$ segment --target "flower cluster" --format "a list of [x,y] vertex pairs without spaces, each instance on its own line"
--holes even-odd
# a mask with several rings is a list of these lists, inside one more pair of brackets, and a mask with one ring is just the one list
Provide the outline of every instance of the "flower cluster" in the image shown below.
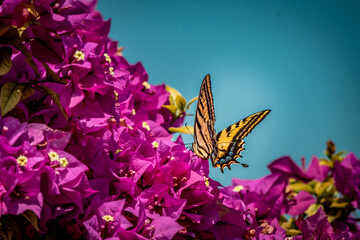
[[0,121],[1,136],[0,165],[1,198],[0,207],[0,215],[18,215],[26,213],[27,216],[37,217],[41,220],[40,225],[35,227],[46,230],[45,223],[49,220],[61,215],[72,217],[82,211],[84,200],[94,193],[85,174],[89,168],[72,155],[64,150],[70,138],[70,133],[52,129],[43,124],[33,123],[20,123],[16,118],[5,118]]
[[18,0],[4,0],[0,5],[0,84],[1,88],[0,103],[1,112],[0,127],[0,237],[6,239],[34,239],[38,238],[59,239],[283,239],[290,235],[295,239],[357,239],[359,227],[353,213],[360,205],[360,161],[351,153],[346,156],[335,154],[334,145],[329,144],[327,152],[328,160],[313,158],[308,169],[300,168],[288,157],[280,158],[268,166],[272,174],[256,180],[233,179],[233,186],[224,187],[209,177],[209,165],[207,160],[200,159],[184,146],[181,137],[174,141],[169,131],[182,125],[186,111],[194,99],[187,103],[176,90],[164,85],[155,86],[148,83],[148,76],[141,63],[129,64],[123,56],[117,43],[108,38],[111,21],[105,21],[95,9],[97,1],[73,0],[46,0],[40,1]]
[[[233,185],[221,189],[220,199],[224,200],[224,205],[245,213],[247,222],[249,226],[242,238],[247,239],[283,239],[287,236],[291,236],[295,239],[359,239],[360,226],[354,216],[359,200],[358,190],[360,186],[360,175],[358,174],[360,161],[351,153],[344,157],[342,152],[335,154],[335,145],[329,140],[326,152],[329,159],[320,159],[313,157],[307,169],[298,167],[290,157],[283,157],[276,160],[268,166],[272,174],[256,180],[249,180],[233,179]],[[271,236],[274,238],[266,238]]]

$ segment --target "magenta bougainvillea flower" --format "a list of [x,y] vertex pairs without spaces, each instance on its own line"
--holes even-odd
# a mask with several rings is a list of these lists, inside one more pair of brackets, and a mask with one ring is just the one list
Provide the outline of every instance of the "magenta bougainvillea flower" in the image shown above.
[[0,5],[0,61],[1,111],[0,130],[0,236],[5,239],[14,234],[20,239],[58,239],[274,239],[284,239],[289,236],[299,239],[357,239],[360,228],[357,219],[353,214],[360,205],[359,188],[360,162],[352,152],[344,158],[335,154],[334,145],[327,150],[329,160],[313,157],[308,169],[301,168],[288,157],[279,158],[269,165],[271,174],[262,178],[250,180],[234,179],[231,186],[223,186],[209,177],[209,162],[198,157],[185,147],[181,137],[173,141],[170,127],[182,127],[186,113],[186,102],[179,93],[163,84],[155,86],[149,83],[147,73],[141,63],[129,64],[115,41],[109,38],[110,20],[105,21],[96,9],[96,0],[52,0],[34,1],[18,0],[14,1],[4,0]]
[[296,224],[299,228],[302,231],[303,235],[295,238],[296,239],[334,239],[334,232],[332,227],[328,221],[327,217],[323,210],[319,208],[315,215],[308,217],[305,221],[301,216],[296,222]]
[[353,153],[349,153],[341,163],[339,162],[335,162],[334,171],[334,179],[337,190],[346,196],[353,200],[354,207],[359,209],[360,205],[360,162]]

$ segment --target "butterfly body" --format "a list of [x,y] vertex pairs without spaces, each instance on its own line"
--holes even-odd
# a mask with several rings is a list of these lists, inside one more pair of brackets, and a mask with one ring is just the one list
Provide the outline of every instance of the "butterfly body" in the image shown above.
[[[255,127],[259,123],[270,113],[270,110],[266,110],[255,113],[237,122],[216,134],[214,128],[215,118],[212,93],[211,88],[210,75],[208,74],[204,79],[201,86],[199,96],[195,117],[193,150],[196,155],[204,159],[208,159],[210,157],[213,167],[219,167],[222,172],[225,167],[227,167],[231,170],[230,165],[234,163],[240,163],[235,159],[242,157],[240,153],[244,150],[244,143],[243,138],[247,136]],[[247,164],[241,164],[246,168]]]

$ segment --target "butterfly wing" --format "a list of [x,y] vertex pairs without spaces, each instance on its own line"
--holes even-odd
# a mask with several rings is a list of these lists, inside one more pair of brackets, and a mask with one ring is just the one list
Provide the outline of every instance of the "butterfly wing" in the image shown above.
[[208,73],[203,80],[200,90],[196,111],[195,117],[194,130],[194,137],[193,150],[196,155],[204,159],[208,159],[214,148],[215,138],[215,132],[214,128],[215,118],[213,102],[213,98],[212,94],[211,89],[210,75]]
[[270,110],[264,110],[251,115],[243,119],[223,130],[219,132],[216,136],[216,142],[217,154],[213,162],[213,166],[219,167],[223,173],[224,166],[230,168],[231,163],[238,163],[235,158],[241,157],[241,151],[245,149],[243,147],[244,143],[243,138],[247,136],[270,112]]

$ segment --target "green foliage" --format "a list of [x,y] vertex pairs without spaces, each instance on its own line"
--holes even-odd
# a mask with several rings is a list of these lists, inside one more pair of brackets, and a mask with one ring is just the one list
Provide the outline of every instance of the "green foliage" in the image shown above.
[[0,23],[0,44],[7,45],[0,48],[0,76],[4,75],[9,72],[12,66],[11,55],[12,57],[12,48],[7,46],[12,46],[17,49],[27,57],[26,61],[34,71],[37,79],[33,79],[30,83],[18,83],[18,84],[11,82],[6,83],[2,86],[0,100],[1,116],[3,116],[15,108],[18,103],[23,100],[34,94],[35,90],[39,91],[45,95],[50,96],[66,118],[68,117],[60,103],[58,94],[52,90],[42,85],[44,82],[50,82],[62,84],[66,84],[68,81],[61,79],[45,62],[43,65],[46,72],[46,78],[39,82],[40,74],[38,68],[33,59],[33,58],[28,49],[24,44],[24,41],[26,37],[23,33],[22,29]]
[[[347,218],[352,213],[355,211],[351,203],[352,200],[338,192],[335,186],[333,177],[334,165],[336,161],[340,162],[344,159],[346,152],[340,152],[336,153],[336,146],[330,139],[327,143],[327,147],[324,153],[326,158],[319,159],[320,161],[320,165],[327,165],[330,169],[327,177],[322,181],[315,180],[305,183],[299,180],[294,179],[290,179],[288,190],[289,192],[288,196],[290,197],[296,196],[299,192],[304,191],[309,193],[315,197],[316,202],[310,205],[303,215],[299,216],[305,218],[314,215],[320,207],[324,210],[328,217],[329,222],[333,224],[334,223],[339,222]],[[281,226],[286,230],[288,236],[294,236],[299,235],[300,231],[295,224],[295,219],[283,216],[280,221]]]
[[9,45],[14,47],[20,51],[27,57],[26,62],[31,66],[35,73],[37,77],[40,77],[40,74],[36,65],[27,47],[23,43],[26,37],[21,30],[13,26],[6,25],[4,24],[0,24],[0,44]]
[[44,86],[39,85],[38,87],[42,90],[44,94],[51,97],[55,103],[60,109],[62,113],[65,117],[67,120],[68,118],[68,117],[65,111],[61,105],[59,95],[54,91],[49,88],[48,88]]
[[[190,105],[197,100],[198,97],[195,97],[192,99],[187,103],[184,97],[175,89],[170,87],[171,86],[166,86],[166,90],[170,93],[169,100],[170,105],[163,105],[164,108],[168,109],[171,113],[173,117],[174,121],[182,117],[188,116],[190,115],[185,112],[190,109]],[[177,132],[187,134],[193,134],[193,127],[188,126],[186,127],[181,127],[177,128],[173,127],[168,130],[171,132]]]
[[39,233],[39,221],[38,217],[34,214],[34,212],[27,210],[29,211],[25,211],[22,215],[26,220],[28,220],[29,224],[30,222],[31,224]]
[[37,216],[31,211],[27,210],[29,211],[26,211],[22,214],[17,216],[13,215],[5,215],[1,216],[0,221],[0,233],[1,239],[8,240],[17,240],[26,239],[27,234],[25,232],[28,225],[30,224],[38,231],[39,231],[38,220],[39,220]]
[[11,68],[12,64],[11,57],[12,53],[12,49],[9,47],[3,46],[5,47],[0,47],[0,76],[1,76],[9,72]]
[[12,82],[6,82],[1,89],[0,101],[1,115],[3,116],[14,108],[20,100],[22,96],[22,85],[19,85]]
[[169,128],[169,132],[176,132],[180,133],[189,134],[193,135],[194,131],[194,128],[191,126],[184,126],[182,127],[177,127],[179,128],[171,127]]

